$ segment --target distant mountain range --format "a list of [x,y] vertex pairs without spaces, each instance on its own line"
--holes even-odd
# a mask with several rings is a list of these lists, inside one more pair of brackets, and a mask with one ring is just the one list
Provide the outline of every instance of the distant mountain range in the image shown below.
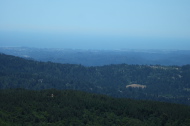
[[35,60],[42,61],[49,61],[59,63],[80,64],[86,66],[100,66],[112,64],[121,64],[123,63],[128,64],[149,65],[167,65],[165,66],[172,65],[179,65],[179,66],[183,65],[190,64],[190,50],[134,50],[130,49],[112,50],[90,50],[70,49],[66,49],[44,48],[37,48],[17,47],[0,47],[0,52],[3,53],[7,54]]

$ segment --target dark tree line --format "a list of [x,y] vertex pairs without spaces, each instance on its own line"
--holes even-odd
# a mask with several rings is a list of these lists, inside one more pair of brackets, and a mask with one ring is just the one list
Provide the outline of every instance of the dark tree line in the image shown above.
[[105,96],[101,95],[91,94],[78,91],[70,91],[72,90],[61,91],[50,89],[52,90],[43,90],[39,91],[19,89],[9,89],[5,90],[0,90],[0,126],[28,125],[37,126],[45,126],[49,125],[54,126],[70,125],[75,126],[93,125],[100,126],[129,126],[127,125],[136,126],[173,126],[181,126],[190,125],[190,108],[189,106],[174,104],[158,102],[148,101],[140,101],[128,99],[118,99]]

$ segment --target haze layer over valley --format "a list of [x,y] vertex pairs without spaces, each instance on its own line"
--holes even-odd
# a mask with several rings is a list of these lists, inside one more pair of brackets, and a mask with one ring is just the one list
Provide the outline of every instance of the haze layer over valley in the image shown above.
[[0,47],[0,52],[3,53],[7,54],[35,60],[42,61],[49,61],[59,63],[79,64],[87,66],[99,66],[113,64],[120,64],[124,63],[129,64],[150,65],[185,65],[190,63],[190,50],[149,50],[131,49],[109,50],[93,50],[75,49],[71,49],[49,48],[38,48],[16,47]]

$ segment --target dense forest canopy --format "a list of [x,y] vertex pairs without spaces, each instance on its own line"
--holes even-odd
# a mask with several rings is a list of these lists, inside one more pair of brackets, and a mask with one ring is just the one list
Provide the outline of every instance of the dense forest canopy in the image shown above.
[[0,125],[3,126],[24,125],[41,126],[45,126],[49,125],[54,126],[70,126],[93,126],[91,125],[99,126],[186,126],[190,125],[190,108],[189,106],[174,104],[157,102],[149,101],[140,101],[129,99],[118,99],[101,95],[91,94],[78,91],[73,91],[69,90],[61,91],[50,89],[52,90],[44,90],[36,91],[32,90],[14,89],[9,89],[5,90],[0,90]]
[[[178,66],[171,66],[149,65],[130,65],[124,64],[87,67],[81,65],[69,64],[64,64],[48,62],[41,62],[32,60],[28,60],[21,58],[4,54],[0,54],[0,89],[15,88],[20,88],[36,90],[48,89],[52,88],[57,89],[69,89],[85,91],[94,93],[105,94],[110,96],[119,97],[133,98],[138,99],[145,99],[162,101],[173,102],[182,104],[186,104],[190,105],[190,65]],[[145,88],[140,88],[143,86]]]

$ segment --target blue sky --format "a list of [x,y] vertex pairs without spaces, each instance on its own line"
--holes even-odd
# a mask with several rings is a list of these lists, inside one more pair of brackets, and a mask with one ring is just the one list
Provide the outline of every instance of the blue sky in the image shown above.
[[69,48],[96,49],[116,49],[120,48],[147,49],[190,49],[190,0],[116,0],[53,0],[0,0],[0,46],[19,46],[40,47]]

